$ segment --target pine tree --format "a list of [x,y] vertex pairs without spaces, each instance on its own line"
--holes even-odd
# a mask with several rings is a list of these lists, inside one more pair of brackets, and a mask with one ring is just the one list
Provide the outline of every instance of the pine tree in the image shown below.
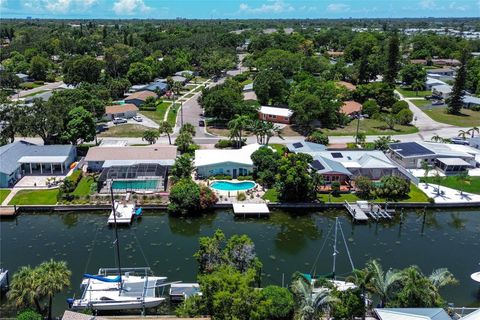
[[464,92],[466,84],[467,70],[466,71],[467,64],[467,60],[469,53],[467,49],[463,49],[461,57],[461,66],[458,71],[455,80],[449,102],[448,103],[447,112],[451,114],[456,114],[460,113],[460,111],[463,105],[463,98],[465,94]]
[[384,78],[384,82],[393,85],[395,84],[395,80],[398,74],[399,66],[398,62],[400,54],[399,49],[399,40],[398,36],[395,32],[390,38],[388,43],[387,60],[387,64],[385,73]]

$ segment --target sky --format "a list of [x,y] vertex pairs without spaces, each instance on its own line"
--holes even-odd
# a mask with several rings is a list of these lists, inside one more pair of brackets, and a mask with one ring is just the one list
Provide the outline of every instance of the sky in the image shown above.
[[187,18],[210,19],[247,19],[256,18],[267,19],[290,18],[392,18],[415,17],[480,17],[480,0],[168,0],[20,0],[0,0],[0,18],[25,18],[29,16],[33,18],[130,18],[174,19],[178,17]]

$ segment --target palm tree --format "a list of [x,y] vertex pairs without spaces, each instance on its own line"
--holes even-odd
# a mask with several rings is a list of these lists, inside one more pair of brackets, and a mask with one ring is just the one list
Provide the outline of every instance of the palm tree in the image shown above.
[[[355,269],[349,277],[347,277],[346,281],[348,281],[352,282],[360,289],[363,301],[364,299],[365,301],[367,291],[371,291],[370,290],[373,274],[370,270],[366,269],[363,270]],[[365,319],[365,313],[366,309],[365,308],[361,319]]]
[[442,137],[437,134],[435,134],[431,139],[432,142],[440,142],[444,139]]
[[458,283],[458,281],[450,271],[449,272],[447,268],[441,268],[434,270],[428,278],[434,286],[438,289],[447,285],[456,284]]
[[183,87],[182,83],[178,82],[174,82],[172,87],[172,91],[177,95],[180,95],[180,91],[184,88]]
[[69,286],[70,284],[71,271],[69,270],[65,261],[56,261],[52,259],[50,261],[44,262],[37,268],[38,270],[39,281],[38,286],[38,291],[41,296],[48,297],[49,302],[48,305],[48,320],[52,319],[52,306],[53,298],[55,294],[60,292]]
[[142,141],[144,140],[148,142],[150,144],[154,144],[158,138],[160,133],[154,130],[145,130],[142,137]]
[[281,128],[273,123],[271,122],[264,122],[264,130],[266,138],[265,144],[268,145],[269,143],[270,138],[274,136],[278,136],[280,139],[284,140],[283,136],[281,134]]
[[460,137],[463,139],[461,140],[466,140],[466,136],[469,135],[469,132],[464,130],[459,130],[458,137]]
[[159,133],[162,134],[166,134],[168,137],[169,143],[171,146],[171,138],[170,134],[174,133],[173,132],[173,127],[168,121],[164,121],[159,124]]
[[297,279],[292,283],[291,288],[296,298],[299,305],[297,312],[300,320],[313,320],[317,312],[320,311],[324,312],[328,310],[331,304],[339,301],[339,299],[335,297],[331,294],[331,290],[326,288],[322,288],[318,289],[314,294],[312,291],[310,285],[301,279]]
[[401,279],[401,274],[397,271],[391,269],[384,273],[383,269],[379,262],[374,260],[368,262],[366,268],[371,274],[371,288],[372,292],[379,296],[381,301],[381,306],[384,307],[388,301],[390,294],[390,290],[393,284]]
[[250,120],[248,116],[244,115],[235,115],[235,116],[232,120],[228,122],[228,127],[230,131],[230,139],[234,140],[237,148],[240,148],[242,144],[243,135],[243,131],[246,129],[250,122]]
[[26,308],[35,305],[38,313],[42,313],[42,309],[39,302],[40,298],[38,294],[38,281],[39,279],[37,270],[33,269],[29,266],[22,266],[19,271],[15,273],[13,277],[11,282],[9,291],[7,295],[8,299],[13,302],[17,309]]
[[480,134],[480,128],[475,126],[475,127],[470,128],[467,132],[471,134],[471,138],[474,138],[475,134],[475,132],[478,134]]
[[428,161],[424,160],[421,163],[421,167],[424,171],[425,184],[426,182],[428,186],[428,182],[427,179],[430,169],[431,169],[429,164]]
[[411,84],[411,89],[415,91],[416,92],[416,96],[418,96],[418,91],[423,90],[424,86],[424,83],[421,81],[417,79],[418,80],[413,81],[412,86]]

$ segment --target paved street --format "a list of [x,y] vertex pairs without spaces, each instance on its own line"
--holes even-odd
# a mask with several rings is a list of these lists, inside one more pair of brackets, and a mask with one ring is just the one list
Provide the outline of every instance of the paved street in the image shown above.
[[47,83],[42,86],[27,90],[21,90],[17,93],[9,97],[12,99],[16,99],[31,95],[31,94],[42,91],[47,90],[53,90],[59,87],[65,83],[62,81],[57,81],[59,82]]

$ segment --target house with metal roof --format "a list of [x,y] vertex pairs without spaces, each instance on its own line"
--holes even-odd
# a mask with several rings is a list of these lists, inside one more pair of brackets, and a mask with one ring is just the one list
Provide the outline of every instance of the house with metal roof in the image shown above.
[[296,153],[309,153],[313,152],[324,151],[326,150],[326,146],[322,144],[315,143],[306,141],[297,141],[299,142],[290,143],[286,144],[287,149],[291,152]]
[[139,91],[129,95],[129,96],[124,99],[125,103],[132,104],[133,104],[138,107],[139,107],[143,104],[144,104],[147,99],[147,98],[152,97],[156,99],[158,97],[156,93],[146,90],[142,90],[144,91]]
[[293,114],[293,111],[287,108],[276,107],[266,106],[261,106],[259,111],[258,114],[259,119],[261,120],[278,123],[289,124],[291,123],[291,118]]
[[162,81],[155,81],[153,82],[152,82],[143,88],[143,90],[146,90],[151,91],[157,93],[157,92],[161,94],[162,96],[168,89],[168,84]]
[[236,179],[237,177],[251,174],[253,170],[253,162],[250,156],[262,146],[259,144],[251,144],[245,146],[240,149],[204,149],[196,150],[194,163],[198,175],[205,178],[210,176],[219,175],[229,175]]
[[445,99],[449,98],[452,91],[452,86],[451,86],[447,84],[442,84],[444,85],[435,85],[432,89],[433,93],[440,96],[444,99]]
[[18,141],[0,147],[0,188],[11,187],[25,175],[62,174],[66,174],[69,170],[69,166],[76,160],[76,148],[71,145],[36,145],[23,141]]
[[452,320],[452,318],[448,315],[446,311],[441,308],[375,308],[374,312],[376,316],[379,320]]
[[414,169],[421,168],[425,160],[430,166],[438,169],[446,174],[455,174],[476,167],[477,163],[476,156],[476,150],[467,146],[463,146],[454,144],[437,143],[429,142],[402,142],[390,144],[388,153],[391,159],[406,169]]

